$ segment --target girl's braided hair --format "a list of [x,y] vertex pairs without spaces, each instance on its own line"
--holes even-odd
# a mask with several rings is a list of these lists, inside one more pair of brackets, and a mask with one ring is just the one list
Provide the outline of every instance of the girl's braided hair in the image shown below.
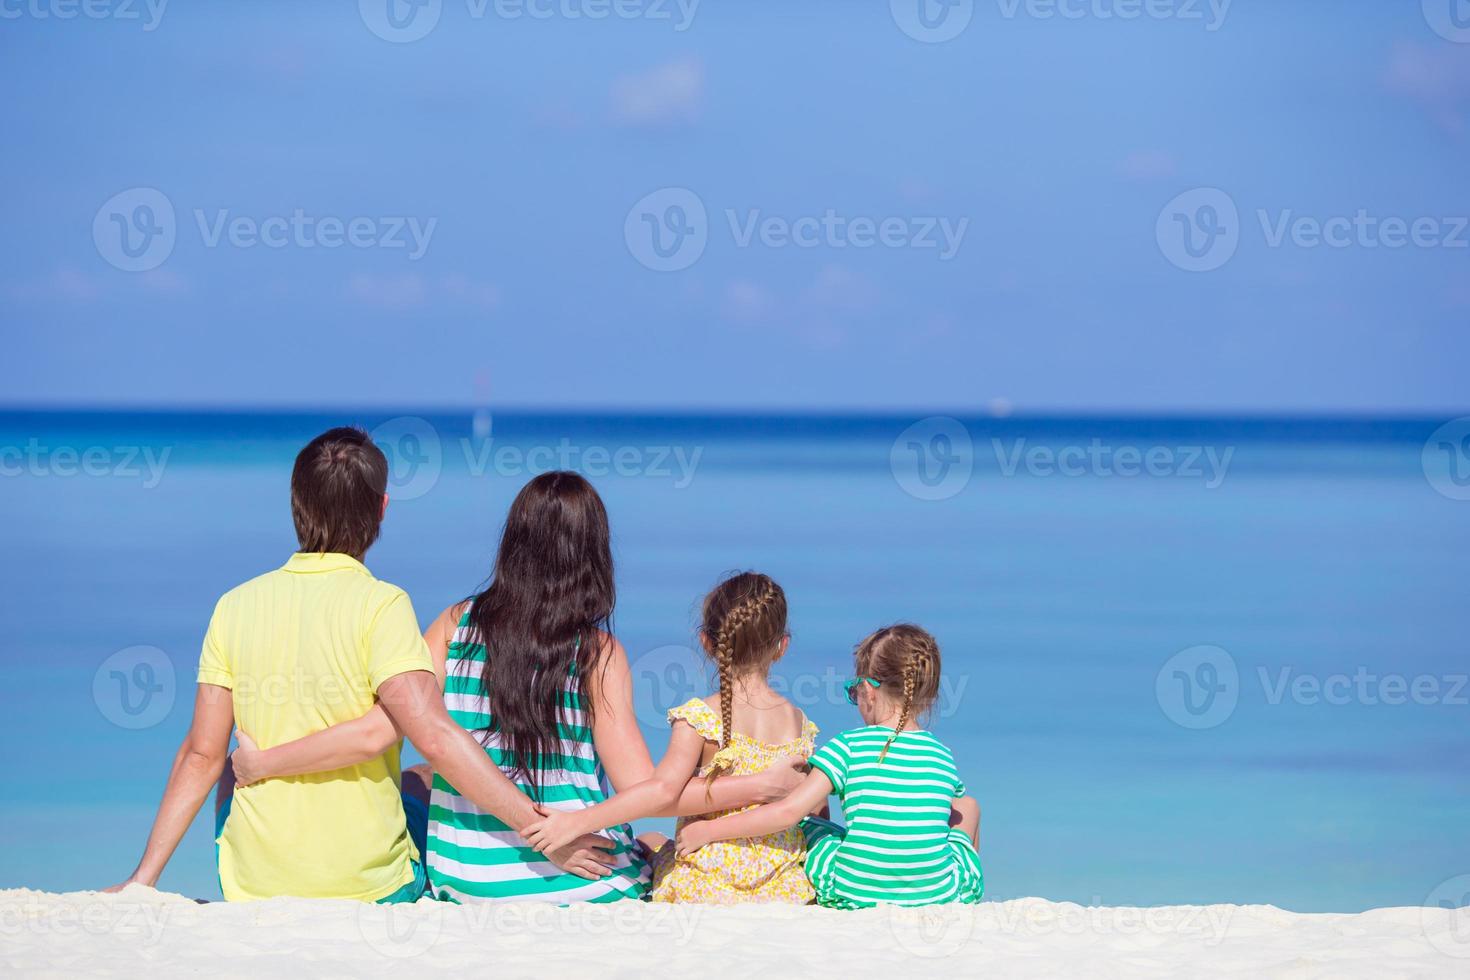
[[[769,668],[779,652],[781,640],[787,635],[787,602],[783,589],[767,575],[754,572],[742,572],[726,578],[709,593],[703,604],[701,631],[708,640],[708,647],[717,667],[721,718],[720,747],[725,749],[730,743],[733,725],[733,686],[736,675]],[[712,765],[707,777],[707,785],[729,769],[726,764]]]
[[938,696],[941,662],[939,647],[932,635],[916,625],[901,623],[881,629],[864,639],[855,650],[855,664],[858,675],[875,679],[888,691],[901,691],[902,700],[899,720],[878,758],[882,762],[893,742],[909,723],[931,710]]

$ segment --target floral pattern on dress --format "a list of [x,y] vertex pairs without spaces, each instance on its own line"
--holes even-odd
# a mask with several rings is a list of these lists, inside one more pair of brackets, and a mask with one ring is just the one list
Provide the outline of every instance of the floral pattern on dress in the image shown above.
[[[799,826],[765,836],[715,842],[686,857],[677,857],[672,840],[652,854],[653,878],[652,900],[658,902],[697,903],[722,905],[767,902],[802,904],[812,902],[815,893],[805,874],[806,839]],[[745,775],[763,771],[788,756],[808,757],[813,753],[818,727],[805,717],[801,734],[794,740],[774,745],[763,743],[735,731],[728,746],[719,752],[719,761],[731,764],[730,775]],[[682,719],[709,742],[720,743],[722,722],[717,712],[697,697],[667,712],[670,724]],[[694,817],[679,817],[679,830],[692,820],[713,819],[749,808],[745,807]],[[700,769],[700,777],[708,773],[709,765]]]

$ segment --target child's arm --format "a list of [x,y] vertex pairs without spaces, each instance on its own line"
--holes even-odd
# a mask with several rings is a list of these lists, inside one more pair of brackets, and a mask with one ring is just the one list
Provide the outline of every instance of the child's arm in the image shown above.
[[764,836],[796,825],[808,814],[823,804],[833,791],[832,782],[820,769],[813,768],[802,783],[782,800],[716,819],[690,822],[679,833],[676,845],[678,855],[685,856],[715,841]]
[[698,767],[705,740],[688,723],[681,720],[674,725],[668,750],[650,778],[616,794],[608,800],[590,807],[574,811],[551,811],[522,830],[523,837],[538,853],[557,849],[585,834],[657,814],[675,806],[690,780],[690,776]]
[[720,777],[712,783],[697,776],[689,780],[675,805],[652,815],[663,817],[690,816],[741,808],[754,803],[768,803],[782,799],[803,782],[806,774],[806,760],[799,756],[788,756],[763,771],[740,776],[729,775]]
[[[367,713],[358,718],[262,751],[246,732],[236,731],[239,746],[232,757],[236,783],[246,785],[267,778],[333,771],[377,757],[403,737],[380,705],[374,705]],[[445,677],[448,642],[453,634],[459,607],[450,607],[439,616],[424,634],[441,688]]]

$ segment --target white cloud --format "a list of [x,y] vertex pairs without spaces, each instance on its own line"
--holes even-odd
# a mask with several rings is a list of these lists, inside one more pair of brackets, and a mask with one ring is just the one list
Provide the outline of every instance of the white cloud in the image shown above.
[[490,310],[499,306],[501,299],[501,289],[495,284],[473,281],[462,275],[453,274],[442,277],[441,286],[446,296],[458,302],[484,310]]
[[426,288],[422,277],[415,273],[407,273],[395,276],[371,276],[360,273],[354,275],[348,282],[348,294],[354,299],[367,305],[395,309],[407,309],[422,306],[426,299]]
[[748,323],[761,322],[769,319],[776,306],[776,298],[770,290],[758,283],[748,280],[733,280],[725,285],[722,306],[722,315],[732,321]]
[[101,282],[71,266],[62,266],[42,278],[22,283],[7,284],[6,291],[13,300],[25,302],[42,302],[59,300],[71,303],[89,303],[98,298],[103,291]]
[[347,282],[348,297],[367,305],[394,310],[416,309],[435,304],[447,307],[465,307],[485,311],[497,308],[502,300],[499,285],[471,279],[461,274],[449,274],[430,280],[416,273],[380,276],[358,273]]
[[611,119],[614,124],[638,128],[657,128],[694,124],[702,113],[704,94],[704,70],[702,62],[695,58],[685,58],[655,67],[645,72],[620,75],[614,79],[611,89]]
[[805,304],[822,310],[845,313],[867,313],[876,304],[879,294],[877,287],[867,278],[844,266],[830,263],[823,266],[816,278],[802,293],[802,299]]
[[1130,180],[1145,182],[1165,179],[1175,175],[1177,168],[1176,160],[1172,154],[1162,150],[1139,150],[1129,153],[1118,165],[1118,171],[1120,175]]
[[1400,43],[1395,46],[1388,66],[1384,72],[1383,83],[1389,91],[1417,102],[1442,129],[1457,134],[1464,131],[1466,110],[1470,107],[1470,49],[1456,45],[1423,45],[1411,43]]

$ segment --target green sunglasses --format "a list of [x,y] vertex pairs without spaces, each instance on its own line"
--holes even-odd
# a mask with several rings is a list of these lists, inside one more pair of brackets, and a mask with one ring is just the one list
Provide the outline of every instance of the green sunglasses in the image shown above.
[[854,677],[844,683],[844,689],[847,701],[853,705],[857,705],[857,690],[860,684],[866,684],[870,686],[874,689],[880,688],[881,684],[878,680],[870,677]]

